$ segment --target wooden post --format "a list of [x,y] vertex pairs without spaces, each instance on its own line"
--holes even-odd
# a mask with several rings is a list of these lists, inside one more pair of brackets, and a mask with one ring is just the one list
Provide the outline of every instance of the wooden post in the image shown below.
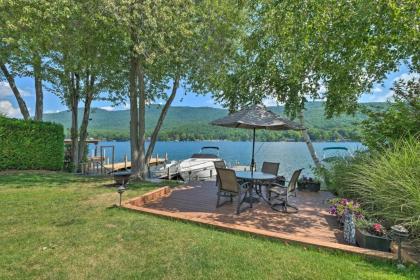
[[168,167],[167,170],[167,176],[168,180],[172,179],[170,177],[170,167]]
[[213,170],[211,168],[210,173],[210,178],[214,177],[213,176]]
[[126,153],[124,157],[124,162],[125,170],[127,170],[127,164],[128,158]]
[[101,163],[100,174],[103,174],[104,156],[104,153],[102,145],[100,148],[100,157]]
[[151,176],[150,165],[147,165],[148,171],[148,177],[151,178]]
[[112,146],[112,172],[114,172],[114,168],[115,168],[114,164],[115,160],[115,146]]

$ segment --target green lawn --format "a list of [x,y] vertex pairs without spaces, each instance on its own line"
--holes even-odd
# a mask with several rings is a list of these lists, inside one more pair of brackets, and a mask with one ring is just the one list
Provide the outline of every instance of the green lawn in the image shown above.
[[[112,207],[118,200],[115,190],[109,186],[111,181],[107,179],[79,177],[61,173],[24,172],[7,174],[0,172],[0,279],[20,279],[24,278],[49,279],[132,279],[420,279],[420,271],[413,267],[400,272],[394,264],[369,260],[357,256],[335,252],[320,251],[289,245],[241,234],[228,233],[192,224],[174,221]],[[125,193],[125,197],[132,197],[156,187],[156,185],[146,184],[135,186]]]

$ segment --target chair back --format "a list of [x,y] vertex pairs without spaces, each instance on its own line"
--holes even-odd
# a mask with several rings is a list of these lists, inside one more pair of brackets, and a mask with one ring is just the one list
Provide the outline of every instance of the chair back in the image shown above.
[[226,168],[226,165],[224,161],[222,160],[218,161],[215,161],[213,162],[216,169],[219,168]]
[[261,172],[270,174],[276,176],[277,176],[279,168],[279,163],[271,162],[263,162],[263,163],[262,167]]
[[301,169],[295,170],[289,182],[288,189],[289,192],[294,192],[296,188],[298,180],[299,177],[303,168]]
[[233,192],[238,193],[239,191],[239,183],[238,185],[236,174],[234,170],[223,168],[216,168],[219,179],[219,184],[218,186],[220,190],[229,192]]

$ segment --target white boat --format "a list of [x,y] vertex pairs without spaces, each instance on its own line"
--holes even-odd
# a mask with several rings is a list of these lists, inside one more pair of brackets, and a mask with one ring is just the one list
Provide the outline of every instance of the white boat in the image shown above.
[[[216,177],[216,172],[214,164],[214,161],[223,161],[219,156],[219,148],[212,146],[201,147],[200,153],[193,154],[190,158],[180,161],[177,166],[177,171],[180,176],[184,181],[197,180],[208,180]],[[216,151],[213,153],[208,151]]]
[[333,162],[335,160],[344,158],[349,157],[353,157],[353,155],[349,150],[348,148],[340,146],[333,146],[329,147],[325,147],[323,148],[323,152],[322,161],[326,163],[331,162]]

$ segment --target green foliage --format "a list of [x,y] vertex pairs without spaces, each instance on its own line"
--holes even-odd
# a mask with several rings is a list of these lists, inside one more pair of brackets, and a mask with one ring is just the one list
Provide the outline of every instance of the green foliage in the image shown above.
[[236,109],[245,103],[259,103],[269,96],[285,104],[288,113],[293,116],[299,112],[307,98],[314,99],[324,98],[326,102],[326,116],[331,116],[344,112],[352,113],[356,111],[358,98],[362,93],[370,91],[375,83],[383,80],[388,72],[395,71],[403,60],[414,69],[419,67],[418,43],[419,33],[415,18],[418,18],[418,3],[414,1],[334,1],[330,0],[284,1],[261,0],[251,2],[249,9],[249,18],[245,27],[247,31],[240,43],[236,56],[232,56],[231,64],[215,83],[217,100],[232,109]]
[[44,122],[30,121],[26,121],[6,118],[0,116],[0,170],[11,169],[34,169],[59,170],[63,168],[64,142],[64,135],[62,125]]
[[393,89],[395,102],[390,104],[386,110],[382,111],[376,111],[366,108],[363,111],[367,114],[368,118],[361,122],[362,132],[362,142],[373,150],[379,150],[390,146],[394,143],[402,138],[407,138],[415,135],[420,132],[420,78],[417,77],[407,81],[400,80],[395,83]]
[[350,197],[357,200],[370,217],[383,221],[387,227],[396,224],[402,224],[410,230],[412,240],[420,244],[420,188],[418,184],[420,181],[420,142],[418,138],[411,138],[396,142],[391,148],[384,150],[380,153],[371,152],[357,155],[354,159],[348,160],[337,161],[328,175],[328,181],[333,190],[337,192],[342,196]]
[[323,178],[324,176],[328,189],[328,190],[341,197],[347,197],[348,195],[347,190],[348,179],[354,172],[355,167],[359,164],[363,164],[370,156],[370,152],[361,152],[356,153],[354,157],[347,157],[343,158],[337,157],[332,162],[328,163],[329,167],[324,167],[319,173]]

